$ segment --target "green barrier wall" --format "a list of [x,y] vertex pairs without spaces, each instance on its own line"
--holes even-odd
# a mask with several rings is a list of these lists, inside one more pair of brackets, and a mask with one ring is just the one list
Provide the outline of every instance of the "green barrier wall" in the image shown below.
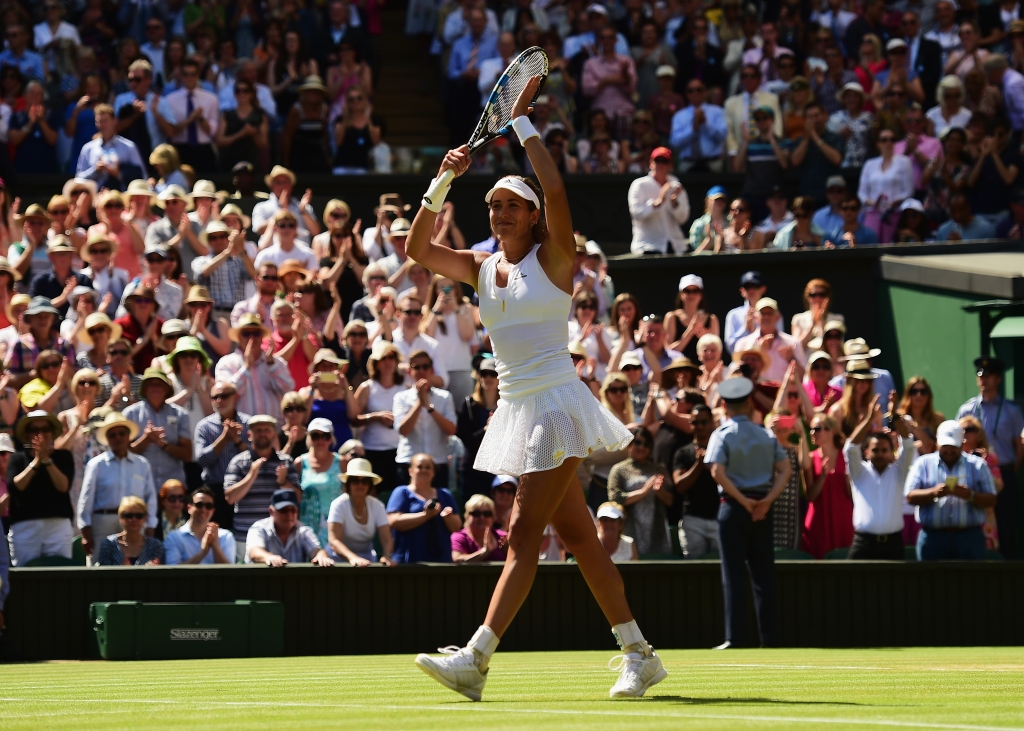
[[[482,620],[501,565],[471,566],[333,567],[294,566],[282,569],[263,567],[40,568],[11,570],[11,592],[6,609],[8,632],[26,660],[87,659],[92,645],[88,604],[99,601],[198,602],[245,599],[282,601],[285,613],[284,655],[415,653],[467,641]],[[778,563],[781,645],[790,647],[971,646],[1024,644],[1024,562],[890,563],[823,561]],[[655,648],[710,648],[724,640],[722,595],[718,562],[637,562],[620,566],[633,613]],[[576,565],[540,565],[533,590],[501,644],[508,651],[595,649],[615,650],[609,630]]]

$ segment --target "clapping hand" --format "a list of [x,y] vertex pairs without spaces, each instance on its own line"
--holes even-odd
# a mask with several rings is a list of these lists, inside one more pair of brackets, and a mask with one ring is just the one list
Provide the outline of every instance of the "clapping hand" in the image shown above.
[[288,466],[285,464],[281,464],[274,470],[278,485],[283,487],[287,484],[288,470]]
[[301,211],[305,211],[312,201],[313,193],[311,189],[307,188],[304,193],[300,201],[299,207]]
[[53,451],[53,443],[48,434],[36,434],[32,436],[31,443],[37,459],[42,462],[48,460]]

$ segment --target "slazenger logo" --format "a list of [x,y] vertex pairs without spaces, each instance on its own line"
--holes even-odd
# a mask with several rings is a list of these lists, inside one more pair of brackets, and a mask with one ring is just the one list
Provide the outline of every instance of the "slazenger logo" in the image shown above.
[[188,641],[218,641],[221,639],[219,635],[219,629],[201,629],[179,628],[172,628],[170,631],[170,640],[175,641],[181,640]]

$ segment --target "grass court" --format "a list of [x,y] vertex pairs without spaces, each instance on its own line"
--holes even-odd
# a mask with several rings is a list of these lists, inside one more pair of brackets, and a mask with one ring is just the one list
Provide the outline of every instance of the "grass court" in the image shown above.
[[613,652],[496,653],[482,703],[473,703],[437,684],[412,665],[413,657],[396,655],[148,662],[54,662],[3,666],[0,693],[0,729],[267,729],[344,728],[401,730],[412,729],[738,729],[1024,729],[1024,648],[912,648],[865,650],[669,650],[662,653],[669,677],[640,700],[610,701],[606,694],[617,676],[605,667]]

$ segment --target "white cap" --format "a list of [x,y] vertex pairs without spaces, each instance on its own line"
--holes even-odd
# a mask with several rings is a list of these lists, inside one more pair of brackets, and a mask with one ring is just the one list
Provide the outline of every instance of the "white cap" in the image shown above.
[[334,430],[332,422],[325,418],[319,417],[312,420],[307,427],[307,432],[313,432],[326,433],[333,436]]
[[626,351],[621,357],[619,363],[619,368],[621,369],[627,366],[631,366],[642,367],[642,362],[638,354],[632,351]]
[[686,288],[691,286],[695,286],[702,290],[704,289],[704,285],[703,280],[700,276],[692,274],[687,274],[679,280],[678,290],[681,292]]
[[592,240],[588,240],[585,245],[587,256],[600,256],[603,254],[602,250],[600,246],[597,242]]
[[907,48],[907,43],[903,39],[899,38],[894,38],[889,40],[886,46],[886,50],[890,51],[896,48]]
[[779,313],[779,307],[777,302],[775,299],[767,297],[763,297],[758,300],[754,307],[755,311],[759,311],[763,309],[772,309]]
[[962,447],[964,436],[964,430],[956,420],[948,420],[941,423],[938,427],[936,441],[939,447],[949,446]]
[[912,198],[906,198],[901,204],[899,208],[900,212],[907,210],[913,210],[924,213],[924,209],[923,205],[919,200]]
[[8,434],[4,433],[0,433],[0,452],[8,452],[12,453],[16,451],[15,450],[12,439]]
[[601,14],[607,16],[609,11],[602,5],[598,3],[591,3],[587,8],[587,14],[596,13]]
[[519,479],[515,476],[504,474],[499,474],[494,477],[491,487],[497,487],[503,484],[510,483],[517,486],[519,485]]
[[539,198],[534,190],[530,187],[521,179],[515,176],[507,176],[498,180],[485,196],[485,202],[489,203],[493,195],[497,190],[502,189],[508,190],[533,203],[538,210],[541,207]]
[[676,77],[676,71],[674,67],[668,64],[664,64],[656,67],[656,77]]
[[606,504],[599,508],[596,516],[598,519],[603,518],[607,518],[615,520],[620,520],[624,518],[622,511],[615,506]]

